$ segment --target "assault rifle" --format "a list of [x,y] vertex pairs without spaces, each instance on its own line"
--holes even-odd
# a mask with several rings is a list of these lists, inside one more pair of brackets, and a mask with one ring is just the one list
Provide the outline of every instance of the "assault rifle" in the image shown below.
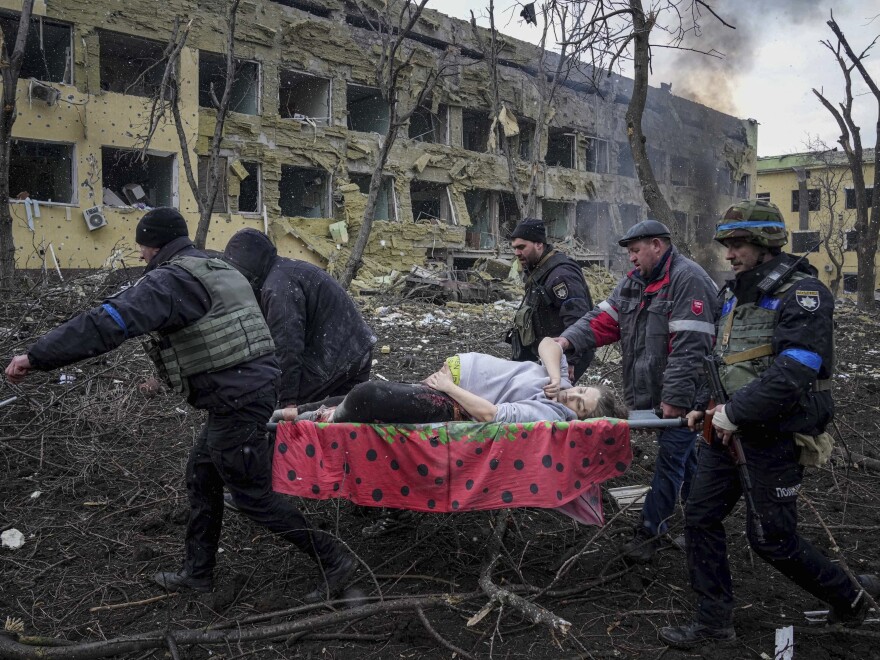
[[[754,530],[756,541],[764,542],[763,528],[754,502],[752,485],[743,448],[738,434],[734,433],[728,447],[731,455],[735,462],[747,508]],[[717,405],[724,405],[730,400],[721,381],[719,369],[720,358],[711,354],[704,357],[704,365],[710,388],[712,400],[710,404],[710,409]],[[712,443],[714,431],[711,421],[711,415],[707,414],[703,429],[705,441]]]

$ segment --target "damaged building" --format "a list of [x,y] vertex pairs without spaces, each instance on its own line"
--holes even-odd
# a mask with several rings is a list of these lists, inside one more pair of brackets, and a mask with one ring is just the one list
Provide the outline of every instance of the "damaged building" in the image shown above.
[[[186,178],[176,126],[162,122],[142,154],[152,103],[164,69],[160,63],[177,18],[194,21],[178,62],[178,98],[194,173],[203,186],[219,93],[225,82],[226,11],[194,0],[171,0],[165,3],[120,3],[111,1],[37,0],[19,86],[10,178],[18,266],[38,268],[50,245],[61,267],[96,268],[133,245],[133,229],[144,208],[177,205],[195,228],[199,210]],[[377,37],[360,11],[344,0],[250,0],[240,4],[235,35],[235,76],[221,150],[221,177],[207,247],[221,250],[233,232],[246,226],[268,231],[283,254],[338,270],[362,221],[368,186],[383,136],[389,129],[389,111],[375,80]],[[507,233],[520,219],[505,160],[490,137],[489,72],[469,23],[426,9],[409,42],[415,50],[409,75],[418,80],[453,45],[457,62],[397,137],[386,167],[360,282],[433,259],[459,265],[508,248]],[[534,140],[541,139],[537,209],[552,239],[581,261],[623,265],[614,237],[648,216],[624,129],[632,81],[619,76],[602,77],[598,86],[578,72],[556,93],[547,133],[534,130],[538,106],[535,46],[506,37],[499,78],[506,119],[519,127],[513,143],[523,178]],[[733,199],[751,195],[756,165],[757,125],[674,96],[668,86],[650,89],[643,122],[651,162],[664,195],[694,244],[706,242],[719,211]],[[0,21],[7,44],[14,39],[19,3],[0,0]]]

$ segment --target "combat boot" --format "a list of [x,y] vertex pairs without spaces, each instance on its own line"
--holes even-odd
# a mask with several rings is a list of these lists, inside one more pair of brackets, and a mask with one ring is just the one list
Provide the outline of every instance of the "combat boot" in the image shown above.
[[706,643],[734,641],[736,636],[733,626],[723,626],[719,627],[707,626],[695,621],[687,625],[661,628],[658,634],[658,638],[667,645],[678,649],[687,650]]
[[323,570],[323,575],[319,577],[318,586],[304,596],[303,601],[309,604],[316,603],[326,600],[331,600],[340,594],[348,584],[357,566],[355,559],[346,551],[337,548],[331,555],[329,559],[319,560],[319,568]]
[[621,550],[625,560],[631,563],[637,563],[646,564],[651,562],[660,547],[660,539],[656,536],[652,535],[648,529],[642,525],[638,525],[635,529],[633,538],[622,546]]
[[[827,619],[828,624],[839,624],[849,627],[855,627],[861,625],[867,616],[869,608],[869,604],[863,594],[853,608],[848,607],[846,608],[832,607],[829,611]],[[876,576],[872,574],[857,575],[857,579],[863,589],[874,599],[880,597],[880,579]]]
[[211,577],[205,577],[199,578],[193,577],[184,569],[174,572],[161,572],[157,573],[153,576],[153,580],[162,587],[170,591],[174,591],[184,589],[202,592],[211,592],[213,588],[213,582]]

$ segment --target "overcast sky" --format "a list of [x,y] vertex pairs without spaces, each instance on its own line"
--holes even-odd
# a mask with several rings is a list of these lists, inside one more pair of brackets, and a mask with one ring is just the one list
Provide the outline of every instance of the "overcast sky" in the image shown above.
[[[828,3],[811,0],[715,0],[712,4],[726,21],[737,27],[731,30],[708,18],[701,20],[703,34],[687,43],[701,49],[713,48],[726,54],[723,59],[709,58],[699,54],[656,48],[650,85],[658,87],[661,82],[672,82],[674,92],[743,118],[755,118],[759,123],[759,157],[805,151],[808,135],[817,136],[833,147],[839,135],[836,122],[810,90],[815,87],[835,104],[845,98],[842,74],[831,52],[819,43],[822,39],[835,39],[826,23],[830,10],[856,52],[863,51],[880,32],[880,0],[844,0]],[[854,71],[855,116],[865,147],[874,147],[878,109],[876,100]],[[518,16],[520,3],[509,0],[496,0],[496,22],[501,32],[533,42],[541,36],[538,28],[524,23]],[[488,19],[479,18],[487,14],[488,0],[432,0],[428,6],[453,16],[468,19],[472,8],[481,25],[488,26]],[[880,86],[880,46],[878,42],[865,64],[876,83]],[[652,43],[667,44],[664,32],[654,29]]]

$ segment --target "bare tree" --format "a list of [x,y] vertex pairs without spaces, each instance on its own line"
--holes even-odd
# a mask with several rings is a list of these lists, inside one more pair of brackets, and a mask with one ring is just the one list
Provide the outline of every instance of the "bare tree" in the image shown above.
[[218,195],[222,188],[221,166],[225,163],[220,154],[224,127],[231,103],[233,86],[237,73],[237,64],[234,53],[237,13],[240,0],[231,0],[227,9],[226,20],[227,28],[223,95],[218,98],[214,89],[210,89],[212,103],[216,109],[216,117],[213,134],[209,143],[204,180],[201,189],[190,156],[189,143],[179,105],[179,84],[178,57],[188,38],[192,20],[182,27],[180,19],[176,17],[171,37],[163,56],[165,67],[160,85],[152,100],[148,129],[146,135],[142,137],[141,157],[145,157],[155,131],[163,121],[167,121],[170,113],[176,128],[186,178],[197,204],[199,219],[194,242],[201,250],[205,247],[213,210]]
[[[845,86],[844,99],[836,108],[820,90],[812,90],[822,104],[837,121],[841,134],[838,140],[847,157],[852,177],[856,215],[854,228],[858,237],[857,255],[858,263],[857,286],[857,304],[862,309],[875,309],[874,293],[876,278],[876,256],[880,231],[880,143],[880,90],[864,65],[864,61],[880,35],[858,54],[854,51],[833,16],[832,11],[828,25],[835,36],[836,43],[826,39],[820,42],[832,52],[843,74]],[[868,205],[864,172],[865,161],[860,131],[853,118],[853,70],[858,72],[877,102],[877,135],[874,151],[874,171],[872,204]]]
[[[521,217],[535,216],[537,210],[538,188],[545,165],[544,148],[553,115],[553,109],[558,90],[566,83],[577,64],[571,53],[574,49],[569,42],[570,37],[580,31],[580,26],[589,3],[570,4],[551,2],[540,6],[541,35],[537,45],[540,51],[534,74],[526,80],[536,88],[537,107],[534,130],[526,163],[520,161],[501,118],[502,110],[509,112],[503,101],[499,79],[500,59],[505,45],[498,38],[494,0],[490,0],[487,11],[490,24],[488,39],[478,30],[475,15],[471,12],[472,32],[482,54],[489,72],[491,103],[490,113],[493,120],[493,134],[490,138],[489,151],[499,149],[506,159],[511,188]],[[548,39],[554,38],[560,52],[552,52]],[[526,186],[521,184],[520,173],[524,167]],[[493,227],[493,239],[498,242],[497,227]]]
[[[820,190],[820,206],[815,216],[818,224],[820,245],[827,255],[832,268],[829,288],[835,297],[839,294],[847,246],[847,226],[842,211],[845,206],[845,183],[849,170],[841,153],[836,149],[830,149],[819,137],[808,141],[807,147],[814,161],[819,167],[810,167],[810,183]],[[808,200],[800,199],[800,208],[808,208]]]
[[425,77],[419,84],[413,76],[413,59],[417,48],[408,40],[428,0],[402,0],[398,2],[386,2],[383,9],[373,11],[358,0],[357,5],[367,23],[378,38],[380,52],[376,61],[375,71],[377,86],[389,112],[389,124],[387,133],[381,138],[379,152],[372,172],[363,220],[345,267],[337,280],[344,288],[348,288],[362,264],[363,253],[369,240],[381,187],[384,168],[400,131],[407,123],[416,109],[425,103],[446,71],[452,51],[447,49],[432,68],[423,69]]
[[7,286],[12,282],[15,272],[15,249],[12,228],[12,217],[9,207],[9,177],[12,141],[12,128],[17,116],[17,84],[27,40],[34,0],[23,0],[16,38],[11,54],[4,42],[0,48],[0,67],[2,71],[3,97],[0,106],[0,284]]

